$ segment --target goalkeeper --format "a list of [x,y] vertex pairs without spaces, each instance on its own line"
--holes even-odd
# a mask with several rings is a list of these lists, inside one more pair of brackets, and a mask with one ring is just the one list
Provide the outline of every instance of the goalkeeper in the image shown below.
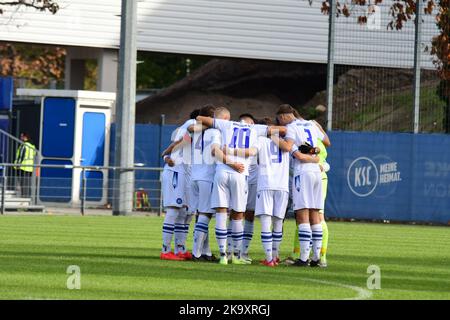
[[[317,142],[318,148],[311,149],[309,145],[304,145],[298,148],[303,153],[317,153],[319,157],[319,165],[321,169],[322,173],[322,183],[324,202],[326,198],[328,181],[327,173],[330,169],[330,165],[326,161],[327,155],[327,151],[325,146],[321,140],[320,142],[320,138]],[[323,232],[323,236],[321,253],[320,266],[325,268],[327,265],[326,256],[329,236],[328,229],[325,219],[324,210],[320,210],[320,216]],[[285,262],[288,264],[294,263],[300,256],[300,248],[298,236],[298,226],[296,226],[296,230],[294,233],[294,247],[290,257],[287,258]],[[324,131],[320,124],[313,120],[313,121],[321,131]]]

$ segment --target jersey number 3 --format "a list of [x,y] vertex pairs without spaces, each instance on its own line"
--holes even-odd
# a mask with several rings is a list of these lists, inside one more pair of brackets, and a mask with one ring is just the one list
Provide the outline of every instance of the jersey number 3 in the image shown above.
[[314,147],[314,145],[311,132],[309,129],[304,129],[304,130],[308,137],[307,138],[308,143],[313,147]]

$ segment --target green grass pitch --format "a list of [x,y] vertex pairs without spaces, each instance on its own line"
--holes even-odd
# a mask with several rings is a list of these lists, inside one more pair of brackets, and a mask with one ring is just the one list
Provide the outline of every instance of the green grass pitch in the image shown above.
[[[159,260],[162,219],[158,217],[56,216],[1,216],[0,221],[0,299],[353,299],[358,298],[381,299],[450,299],[450,228],[443,227],[369,224],[359,223],[329,223],[330,240],[327,269],[302,268],[279,266],[273,269],[256,264],[222,266],[217,264],[165,261]],[[81,290],[70,290],[65,286],[69,276],[66,272],[68,265],[78,265],[81,270]],[[381,270],[381,290],[369,290],[366,285],[369,275],[367,269],[369,265],[378,265]],[[288,220],[285,225],[285,233],[281,249],[283,258],[290,252],[294,230],[294,221]],[[259,236],[259,226],[257,223],[250,253],[256,262],[264,257]],[[213,232],[211,232],[212,248],[217,248]],[[189,249],[192,243],[192,223],[188,243]]]

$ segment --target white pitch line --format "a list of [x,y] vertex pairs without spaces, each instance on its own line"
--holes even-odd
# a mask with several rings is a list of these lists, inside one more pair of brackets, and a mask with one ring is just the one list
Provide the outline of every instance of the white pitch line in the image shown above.
[[370,299],[372,296],[372,291],[365,289],[361,287],[343,284],[336,282],[321,280],[316,279],[302,278],[303,279],[307,281],[319,283],[327,285],[331,285],[345,288],[350,289],[357,292],[359,294],[355,297],[350,298],[346,298],[343,300],[363,300]]

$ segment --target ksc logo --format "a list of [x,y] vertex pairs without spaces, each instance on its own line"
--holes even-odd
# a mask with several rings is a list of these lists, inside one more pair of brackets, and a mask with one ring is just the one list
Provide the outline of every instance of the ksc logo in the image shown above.
[[364,197],[368,196],[373,193],[377,186],[379,176],[378,172],[377,167],[374,162],[370,159],[366,157],[359,157],[352,162],[349,167],[347,174],[347,179],[348,185],[351,191],[357,196]]

